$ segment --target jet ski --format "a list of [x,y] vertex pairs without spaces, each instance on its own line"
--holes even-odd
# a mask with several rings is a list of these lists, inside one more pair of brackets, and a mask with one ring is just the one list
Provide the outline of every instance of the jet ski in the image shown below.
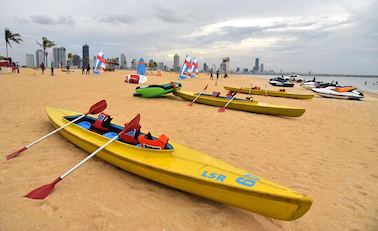
[[294,85],[294,83],[292,83],[288,82],[285,78],[281,77],[277,77],[275,78],[271,78],[269,82],[270,84],[274,86],[285,87],[293,87]]
[[356,87],[348,86],[343,87],[337,86],[339,87],[333,86],[328,86],[324,88],[313,88],[312,91],[323,97],[329,98],[346,99],[360,100],[364,97],[363,93],[359,92]]

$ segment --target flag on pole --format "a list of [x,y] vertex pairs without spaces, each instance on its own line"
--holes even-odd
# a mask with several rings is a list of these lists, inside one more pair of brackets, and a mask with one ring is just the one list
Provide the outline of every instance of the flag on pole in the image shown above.
[[104,55],[105,54],[101,51],[99,51],[94,61],[93,70],[94,75],[103,73],[105,71],[106,65]]

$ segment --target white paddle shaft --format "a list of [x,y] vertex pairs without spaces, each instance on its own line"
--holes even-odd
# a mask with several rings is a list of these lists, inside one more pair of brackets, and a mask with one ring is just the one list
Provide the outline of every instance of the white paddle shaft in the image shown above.
[[208,85],[195,97],[195,98],[192,102],[192,104],[195,102],[206,89]]
[[99,148],[94,152],[84,159],[79,163],[65,173],[61,176],[59,177],[62,179],[67,176],[81,166],[81,165],[94,156],[108,145],[114,141],[115,140],[119,138],[119,135],[117,135],[114,137],[102,146]]
[[86,116],[86,114],[83,115],[75,119],[61,127],[51,132],[35,141],[30,144],[24,147],[28,148],[38,143],[49,136],[57,132],[71,124]]
[[227,102],[227,104],[223,107],[225,108],[230,104],[232,100],[236,97],[237,93],[236,92],[234,96],[233,96],[229,102]]

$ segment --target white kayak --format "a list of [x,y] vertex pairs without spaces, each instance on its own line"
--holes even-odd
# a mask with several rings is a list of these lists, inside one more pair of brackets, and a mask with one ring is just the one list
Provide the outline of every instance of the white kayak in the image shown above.
[[342,87],[328,86],[330,87],[320,88],[314,88],[311,90],[323,97],[329,98],[348,99],[356,99],[358,100],[364,98],[363,93],[359,92],[355,87]]

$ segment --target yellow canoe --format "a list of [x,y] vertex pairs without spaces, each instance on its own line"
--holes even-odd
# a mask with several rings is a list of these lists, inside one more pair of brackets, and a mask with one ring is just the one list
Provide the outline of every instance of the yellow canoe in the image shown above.
[[[305,110],[306,109],[275,105],[256,101],[252,101],[241,99],[236,98],[226,107],[231,109],[264,114],[294,117],[298,117],[304,114]],[[216,97],[209,95],[202,94],[195,102],[197,103],[209,105],[219,107],[223,107],[230,99],[223,97],[219,97],[221,96]],[[176,90],[178,91],[173,91],[173,94],[182,98],[189,101],[193,101],[198,94],[198,93],[189,92],[180,90]]]
[[240,91],[240,92],[248,94],[259,95],[271,96],[278,97],[290,98],[297,99],[311,99],[315,96],[312,94],[299,94],[286,92],[282,92],[278,90],[267,90],[259,89],[261,90],[246,88],[242,88],[242,89],[235,87],[224,86],[224,89],[234,92]]
[[[312,200],[309,196],[301,194],[252,174],[245,170],[237,168],[200,152],[169,141],[171,149],[159,150],[147,149],[124,143],[120,141],[114,141],[96,155],[101,159],[130,172],[171,187],[216,201],[228,204],[273,218],[284,220],[294,220],[304,215],[311,208]],[[88,152],[92,152],[107,142],[109,138],[81,127],[75,123],[59,131],[65,138],[77,146]],[[60,127],[77,117],[79,113],[57,108],[47,108],[47,113],[54,127]],[[83,118],[94,122],[94,118],[88,116]],[[112,124],[113,128],[122,129],[122,127]]]

